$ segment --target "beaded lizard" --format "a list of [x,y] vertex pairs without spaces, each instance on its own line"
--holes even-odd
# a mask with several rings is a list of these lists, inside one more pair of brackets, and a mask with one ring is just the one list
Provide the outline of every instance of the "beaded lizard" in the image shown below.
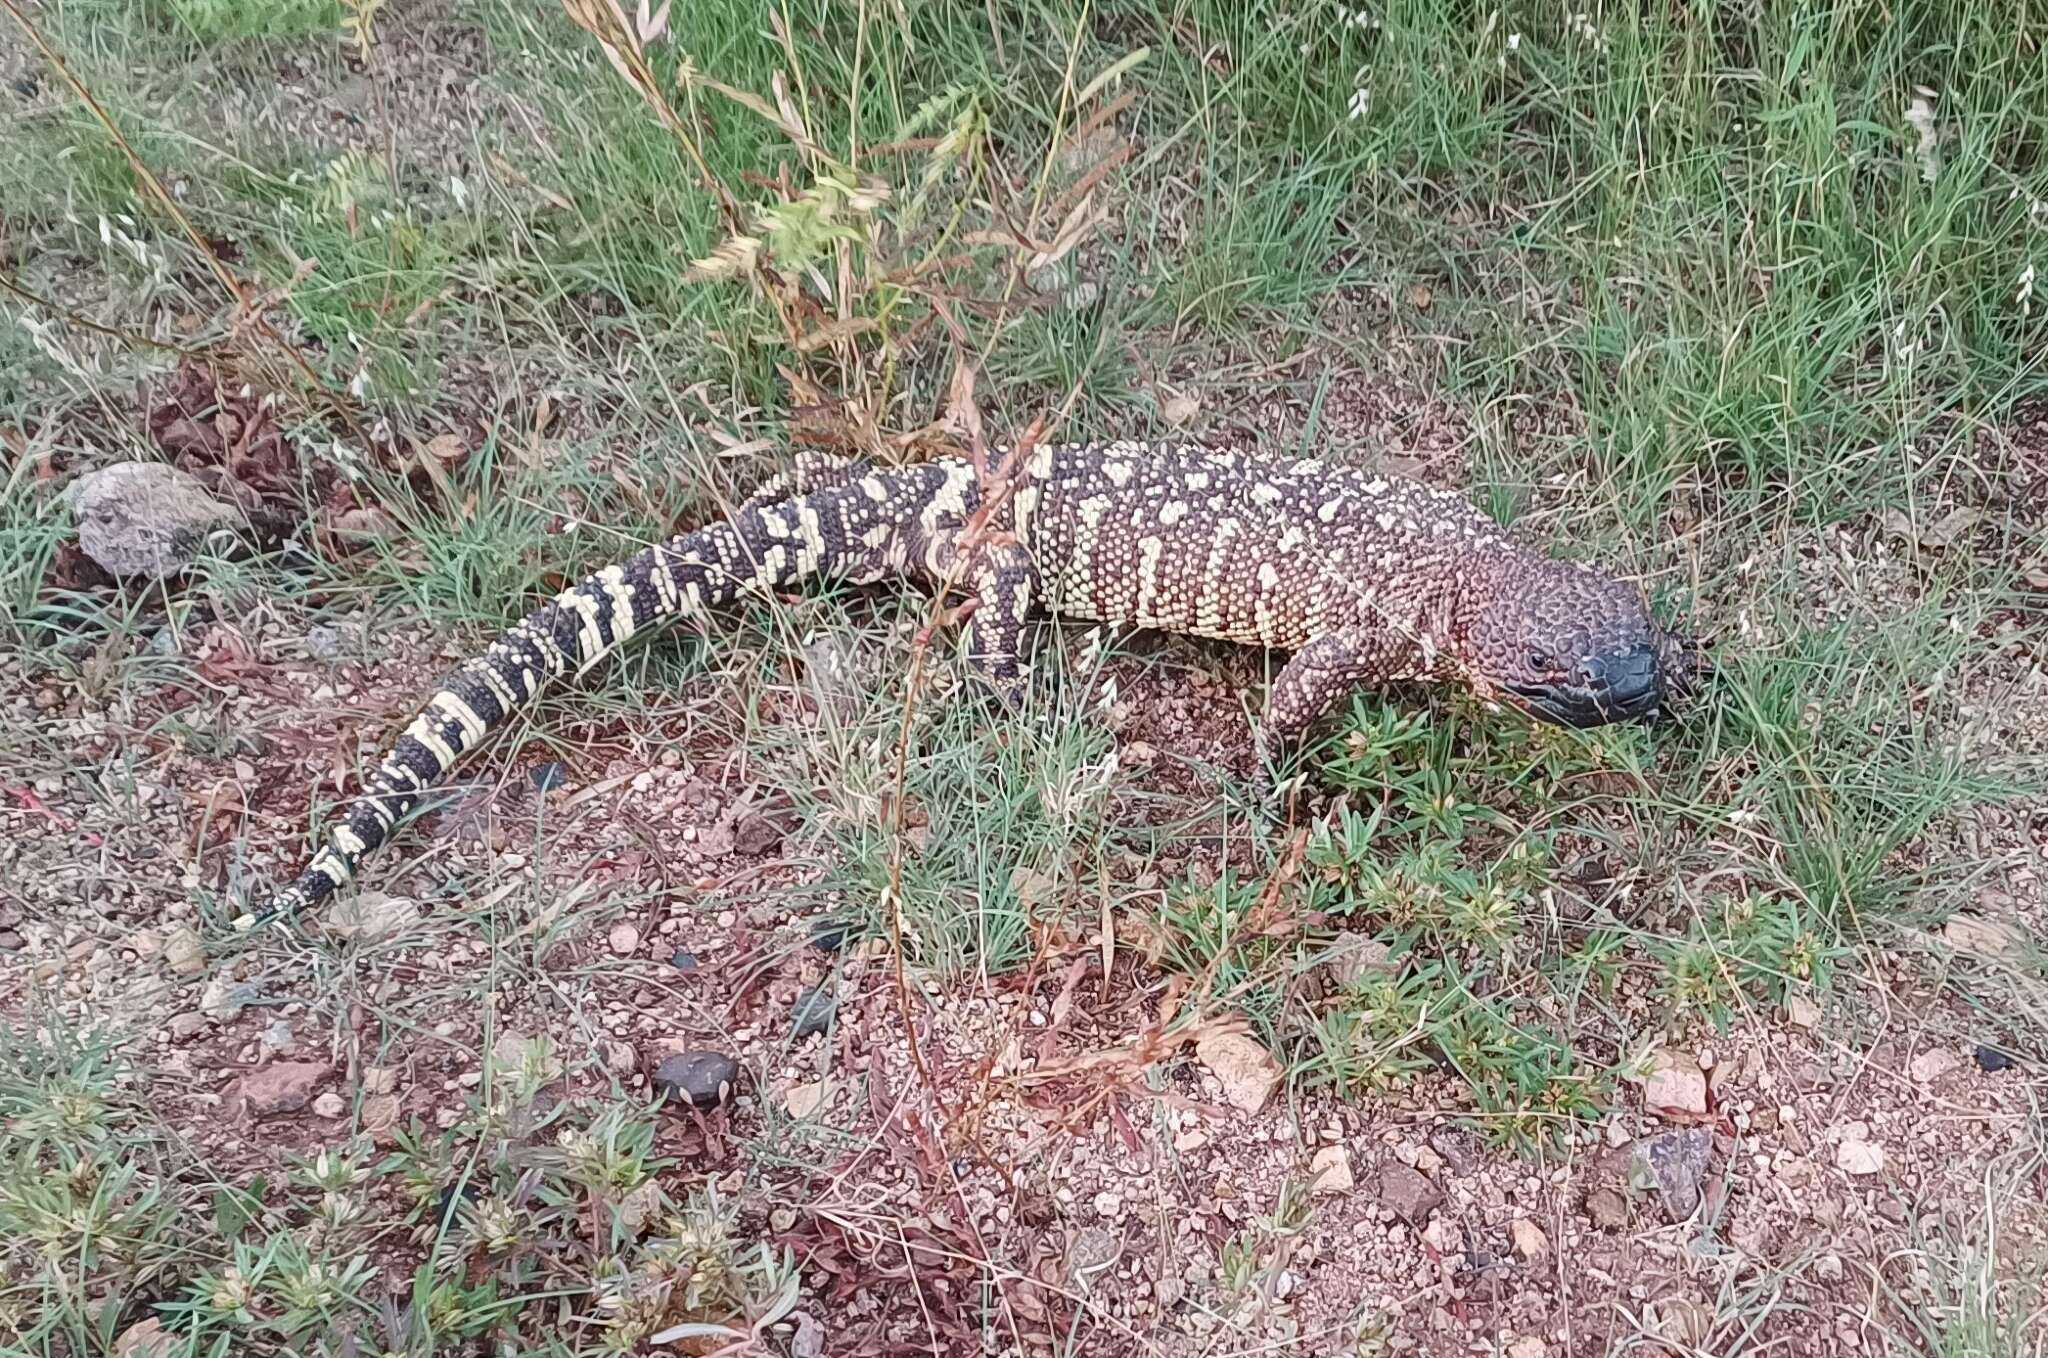
[[1458,494],[1311,460],[1267,458],[1225,449],[1117,442],[1035,447],[970,535],[986,484],[967,458],[942,458],[894,468],[806,453],[726,518],[646,549],[558,594],[445,679],[299,878],[271,901],[270,917],[331,896],[443,775],[552,681],[580,673],[649,628],[818,577],[865,583],[898,576],[957,583],[977,602],[964,627],[967,662],[1007,702],[1020,700],[1030,675],[1022,641],[1031,617],[1043,613],[1178,632],[1292,653],[1270,690],[1259,746],[1269,758],[1357,685],[1422,680],[1462,683],[1481,697],[1553,723],[1582,726],[1654,716],[1690,682],[1690,644],[1657,624],[1639,587],[1522,546]]

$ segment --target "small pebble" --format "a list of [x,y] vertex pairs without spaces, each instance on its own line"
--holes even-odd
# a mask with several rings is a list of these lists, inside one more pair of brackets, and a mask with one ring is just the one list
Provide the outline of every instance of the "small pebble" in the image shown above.
[[670,959],[670,965],[679,971],[690,972],[697,970],[699,965],[698,959],[692,952],[685,948],[676,948]]
[[737,1086],[739,1071],[736,1061],[723,1053],[706,1050],[695,1050],[666,1057],[656,1066],[653,1077],[657,1092],[674,1102],[688,1102],[699,1108],[713,1108],[725,1101]]
[[1988,1073],[1996,1073],[2010,1068],[2015,1064],[2014,1057],[1994,1047],[1980,1044],[1975,1048],[1975,1060],[1981,1071]]
[[836,1011],[837,998],[825,986],[810,987],[799,994],[793,1007],[793,1037],[798,1040],[829,1030]]
[[445,1186],[438,1196],[437,1217],[443,1230],[452,1220],[458,1195],[463,1202],[476,1203],[483,1195],[482,1185],[474,1180],[465,1180],[459,1185],[452,1183]]

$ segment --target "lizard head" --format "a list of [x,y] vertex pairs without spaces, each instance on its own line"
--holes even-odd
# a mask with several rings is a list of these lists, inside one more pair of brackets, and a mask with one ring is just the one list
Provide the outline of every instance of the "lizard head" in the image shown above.
[[1547,722],[1583,728],[1657,716],[1692,687],[1698,666],[1697,643],[1666,631],[1653,616],[1642,589],[1583,565],[1517,554],[1503,559],[1468,597],[1459,637],[1449,651],[1476,693]]

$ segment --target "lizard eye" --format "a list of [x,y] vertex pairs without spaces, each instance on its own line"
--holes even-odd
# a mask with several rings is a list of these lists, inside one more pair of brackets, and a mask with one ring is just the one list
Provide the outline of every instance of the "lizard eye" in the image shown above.
[[1549,672],[1558,668],[1554,658],[1548,653],[1540,649],[1531,649],[1527,656],[1527,662],[1531,669],[1542,672]]

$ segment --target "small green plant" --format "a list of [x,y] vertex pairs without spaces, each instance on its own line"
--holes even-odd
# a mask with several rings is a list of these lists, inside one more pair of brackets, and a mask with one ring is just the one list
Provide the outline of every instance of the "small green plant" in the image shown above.
[[[654,1128],[648,1109],[614,1101],[570,1108],[546,1144],[520,1149],[480,1106],[443,1133],[407,1127],[381,1159],[359,1142],[286,1156],[282,1175],[237,1186],[219,1180],[180,1143],[160,1136],[149,1113],[145,1075],[121,1059],[115,1034],[71,1029],[48,1014],[32,1029],[0,1029],[0,1236],[16,1245],[0,1262],[0,1338],[11,1350],[65,1358],[103,1352],[112,1334],[150,1313],[190,1351],[335,1352],[335,1345],[383,1345],[374,1352],[425,1355],[531,1332],[545,1315],[574,1316],[586,1335],[560,1350],[564,1358],[628,1352],[657,1332],[682,1326],[743,1336],[777,1322],[794,1306],[796,1273],[789,1256],[749,1247],[736,1214],[714,1196],[694,1190],[675,1208],[656,1180],[674,1167],[652,1153]],[[393,1197],[410,1213],[415,1263],[410,1277],[389,1274],[387,1260],[404,1260],[386,1204]]]
[[1214,1281],[1226,1314],[1265,1296],[1290,1259],[1295,1242],[1314,1217],[1311,1186],[1304,1180],[1291,1177],[1281,1182],[1270,1210],[1255,1218],[1250,1226],[1233,1234],[1220,1247]]
[[1757,893],[1738,898],[1720,897],[1696,912],[1684,937],[1649,939],[1648,947],[1666,979],[1667,995],[1675,1010],[1705,1015],[1724,1028],[1743,1002],[1775,1007],[1794,991],[1810,987],[1824,992],[1830,987],[1836,966],[1848,953],[1835,931],[1823,925],[1811,910],[1788,898]]

